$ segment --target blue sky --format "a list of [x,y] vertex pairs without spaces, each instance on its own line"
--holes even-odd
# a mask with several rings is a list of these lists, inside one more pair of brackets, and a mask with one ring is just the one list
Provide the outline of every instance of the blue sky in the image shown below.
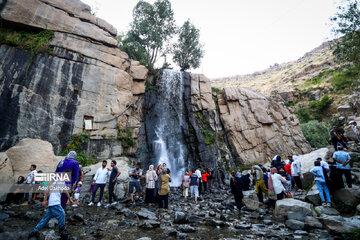
[[[281,63],[296,60],[325,41],[331,39],[331,28],[329,18],[335,14],[338,0],[214,0],[170,0],[174,11],[177,24],[181,25],[188,17],[196,27],[200,29],[201,41],[204,45],[205,55],[200,68],[191,71],[199,73],[203,73],[210,78],[231,76],[231,75],[252,73],[267,68],[275,63]],[[92,6],[97,16],[104,19],[117,28],[119,32],[127,31],[132,18],[132,9],[139,0],[81,0]],[[149,0],[152,4],[155,0]]]

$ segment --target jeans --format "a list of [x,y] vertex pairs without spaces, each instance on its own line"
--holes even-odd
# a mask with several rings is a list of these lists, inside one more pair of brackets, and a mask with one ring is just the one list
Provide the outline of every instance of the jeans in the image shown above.
[[344,185],[342,176],[345,175],[347,185],[349,188],[353,188],[352,187],[351,170],[349,169],[342,169],[338,168],[337,171],[339,175],[339,179],[341,187],[344,188]]
[[347,149],[347,145],[342,141],[336,138],[332,138],[331,140],[334,147],[335,151],[337,151],[338,143],[340,143],[343,147]]
[[159,195],[159,208],[163,208],[168,209],[168,194],[166,195]]
[[41,230],[47,224],[51,218],[55,218],[58,220],[58,224],[60,232],[65,228],[65,213],[61,205],[56,205],[52,206],[49,206],[45,214],[45,215],[40,221],[34,229],[33,232],[37,232]]
[[103,196],[104,190],[106,184],[99,184],[95,183],[94,190],[92,194],[92,197],[91,202],[95,202],[95,198],[96,194],[98,188],[100,187],[100,194],[99,201],[97,202],[101,202]]
[[206,192],[208,191],[208,182],[205,182],[204,180],[203,185],[203,191]]
[[325,202],[324,192],[325,190],[325,194],[328,201],[330,203],[331,201],[329,189],[327,187],[325,182],[315,181],[317,185],[317,186],[320,196],[322,202]]
[[114,201],[117,201],[118,199],[116,195],[115,196],[114,191],[115,183],[110,182],[109,185],[108,189],[109,193],[109,201],[110,205],[112,203],[112,199],[114,199]]

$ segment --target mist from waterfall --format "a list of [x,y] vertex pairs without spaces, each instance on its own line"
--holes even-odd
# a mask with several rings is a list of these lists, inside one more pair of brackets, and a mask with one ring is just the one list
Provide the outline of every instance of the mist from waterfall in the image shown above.
[[185,164],[187,149],[183,139],[182,128],[185,122],[184,109],[184,103],[183,99],[184,87],[183,73],[179,71],[167,70],[163,70],[161,77],[157,82],[157,90],[159,95],[156,104],[157,113],[155,123],[154,125],[155,137],[152,144],[156,165],[165,163],[171,172],[171,180],[172,178],[171,186],[180,186],[183,175],[185,171]]

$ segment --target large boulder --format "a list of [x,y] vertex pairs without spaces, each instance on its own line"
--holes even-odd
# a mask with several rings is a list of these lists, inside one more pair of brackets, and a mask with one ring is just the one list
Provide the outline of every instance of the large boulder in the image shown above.
[[314,184],[312,188],[307,192],[306,197],[306,201],[307,201],[313,204],[314,205],[320,205],[321,203],[321,201],[318,189],[317,188],[316,184]]
[[349,188],[344,188],[339,190],[334,193],[334,202],[338,211],[343,212],[353,212],[358,204],[360,203],[360,190],[359,188],[355,188],[347,189]]
[[356,216],[349,218],[345,218],[341,216],[329,216],[325,215],[321,217],[327,230],[332,234],[341,234],[350,232],[359,228],[360,224],[360,216]]
[[298,156],[300,161],[302,164],[302,172],[305,173],[310,171],[314,166],[314,161],[319,157],[323,159],[324,160],[326,160],[326,155],[328,154],[329,150],[328,148],[321,148],[306,154]]
[[46,173],[47,172],[54,172],[59,161],[59,160],[65,158],[55,156],[51,143],[38,139],[31,139],[27,138],[20,141],[13,147],[7,150],[6,154],[11,161],[14,177],[22,176],[26,177],[29,172],[30,164],[37,164],[37,171],[41,170]]
[[288,214],[288,212],[302,212],[309,216],[315,216],[315,215],[312,204],[308,203],[298,200],[290,198],[286,199],[276,201],[274,215],[277,216],[281,216],[286,217]]
[[4,201],[6,197],[7,193],[6,194],[7,190],[4,189],[5,184],[7,186],[6,189],[7,189],[14,183],[16,179],[14,175],[13,169],[11,161],[6,154],[7,153],[1,152],[0,155],[0,164],[4,162],[6,158],[7,159],[8,159],[5,167],[0,170],[1,171],[0,178],[0,183],[3,187],[2,186],[2,191],[0,191],[0,201]]

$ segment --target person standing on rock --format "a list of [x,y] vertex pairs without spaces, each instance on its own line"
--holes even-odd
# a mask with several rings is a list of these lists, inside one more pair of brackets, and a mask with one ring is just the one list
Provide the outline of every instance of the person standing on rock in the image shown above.
[[220,177],[220,182],[219,186],[220,185],[222,189],[225,189],[225,175],[223,170],[219,167],[218,166],[218,170]]
[[108,175],[110,175],[110,172],[108,168],[106,168],[107,164],[107,162],[105,159],[102,163],[102,167],[98,169],[93,180],[94,188],[91,201],[88,205],[89,206],[93,206],[95,201],[96,193],[99,187],[100,189],[100,193],[99,200],[97,204],[98,207],[100,207],[103,196],[104,191],[107,180]]
[[[118,163],[114,160],[112,160],[111,165],[112,169],[108,169],[109,171],[111,170],[109,181],[109,185],[108,189],[109,193],[109,204],[105,206],[108,207],[111,205],[116,205],[118,200],[118,199],[115,193],[114,192],[115,187],[117,179],[119,176],[121,174],[116,165]],[[114,199],[114,202],[111,201]]]
[[[50,196],[49,196],[49,191],[46,192],[45,195],[42,205],[44,207],[48,206],[45,215],[36,226],[29,235],[28,237],[29,239],[34,238],[38,238],[40,234],[39,233],[40,230],[45,227],[51,218],[56,218],[58,221],[59,231],[61,239],[64,240],[69,239],[68,233],[65,229],[65,212],[61,204],[62,197],[61,196],[61,192],[58,190],[53,190],[50,194]],[[62,194],[66,194],[68,199],[71,204],[73,204],[72,199],[71,201],[70,194],[66,191]],[[53,186],[60,185],[65,184],[60,182],[55,182]]]
[[351,126],[353,131],[357,138],[358,144],[360,144],[360,130],[358,125],[357,127],[357,122],[355,121],[350,121],[349,123]]
[[161,185],[158,192],[159,196],[159,208],[169,209],[168,208],[168,196],[170,189],[169,182],[171,182],[171,178],[169,174],[168,173],[167,168],[163,168],[161,177],[162,178],[158,180],[161,182]]
[[338,131],[337,126],[334,126],[330,131],[331,140],[335,150],[336,152],[338,149],[338,143],[340,143],[343,147],[347,149],[347,145],[342,141],[340,135]]
[[210,176],[204,169],[202,175],[202,180],[204,193],[207,192],[208,192],[208,179]]
[[347,186],[350,188],[352,188],[351,169],[350,165],[351,159],[350,155],[344,151],[342,146],[339,146],[337,151],[333,154],[333,158],[336,163],[336,166],[339,176],[340,183],[342,188],[344,188],[344,184],[343,182],[342,175],[345,175]]
[[199,191],[198,187],[200,183],[200,181],[196,174],[192,174],[190,177],[190,191],[191,197],[195,200],[193,201],[197,202],[197,198],[199,197]]
[[[56,171],[54,172],[61,173],[66,172],[71,174],[71,180],[70,182],[66,182],[66,184],[71,186],[73,190],[75,184],[78,179],[79,169],[79,163],[75,160],[76,156],[77,155],[75,151],[70,151],[67,155],[65,159],[61,160],[57,166]],[[61,196],[61,206],[65,209],[67,203],[69,199],[67,195],[68,194],[62,193]]]
[[[310,172],[315,178],[315,182],[317,186],[322,203],[323,206],[331,207],[331,202],[330,193],[328,188],[326,184],[325,175],[323,167],[321,167],[321,165],[320,161],[315,161],[314,163],[315,167],[314,168],[310,170]],[[326,203],[324,195],[324,191],[327,199],[327,203]]]
[[243,191],[249,191],[250,189],[250,175],[249,173],[245,175],[242,175],[240,179],[242,183],[243,189]]
[[150,164],[149,169],[146,173],[146,187],[145,204],[146,202],[149,206],[150,208],[151,204],[155,203],[155,197],[154,193],[157,179],[159,178],[154,170],[154,166]]
[[186,200],[187,198],[189,193],[190,181],[190,177],[188,172],[186,171],[184,176],[183,176],[181,185],[183,190],[183,196]]
[[272,167],[274,167],[278,169],[279,171],[279,168],[283,167],[285,164],[281,161],[281,157],[277,155],[272,159],[271,166]]
[[202,193],[202,178],[201,169],[199,166],[195,172],[195,176],[196,174],[199,179],[199,195],[203,194]]
[[242,202],[243,196],[243,187],[242,182],[239,177],[238,178],[234,171],[232,174],[232,178],[230,180],[230,185],[231,191],[234,196],[234,197],[239,214],[241,213],[241,210],[243,206],[244,206]]
[[209,171],[208,169],[210,177],[208,179],[209,184],[208,188],[209,186],[209,191],[211,191],[213,187],[214,181],[216,178],[215,172],[213,168],[209,168]]
[[302,165],[298,157],[297,156],[293,156],[294,161],[292,162],[291,167],[291,175],[294,180],[295,183],[299,191],[303,191],[302,180],[301,182],[302,172]]
[[[135,187],[136,191],[136,192],[138,195],[139,200],[141,196],[141,191],[140,180],[142,176],[142,171],[140,163],[137,163],[136,166],[129,171],[129,178],[130,176],[129,185],[129,192],[132,203],[132,206],[135,207],[134,192],[133,193]],[[165,170],[167,171],[166,167]]]
[[27,177],[26,180],[25,184],[28,184],[27,192],[25,194],[25,202],[21,205],[28,205],[28,204],[31,199],[31,193],[30,195],[32,185],[35,183],[35,174],[37,173],[36,168],[37,166],[34,164],[33,163],[30,167],[30,172]]
[[265,185],[264,179],[263,178],[263,174],[262,170],[259,166],[255,165],[256,166],[253,166],[255,181],[255,194],[258,196],[259,202],[264,203],[263,194],[264,193],[267,198],[268,196],[268,190]]
[[274,191],[277,197],[277,200],[280,200],[284,198],[284,193],[285,191],[284,184],[286,184],[286,179],[279,174],[278,175],[278,171],[274,166],[272,169],[271,167],[271,172],[268,181],[269,190],[270,192]]

